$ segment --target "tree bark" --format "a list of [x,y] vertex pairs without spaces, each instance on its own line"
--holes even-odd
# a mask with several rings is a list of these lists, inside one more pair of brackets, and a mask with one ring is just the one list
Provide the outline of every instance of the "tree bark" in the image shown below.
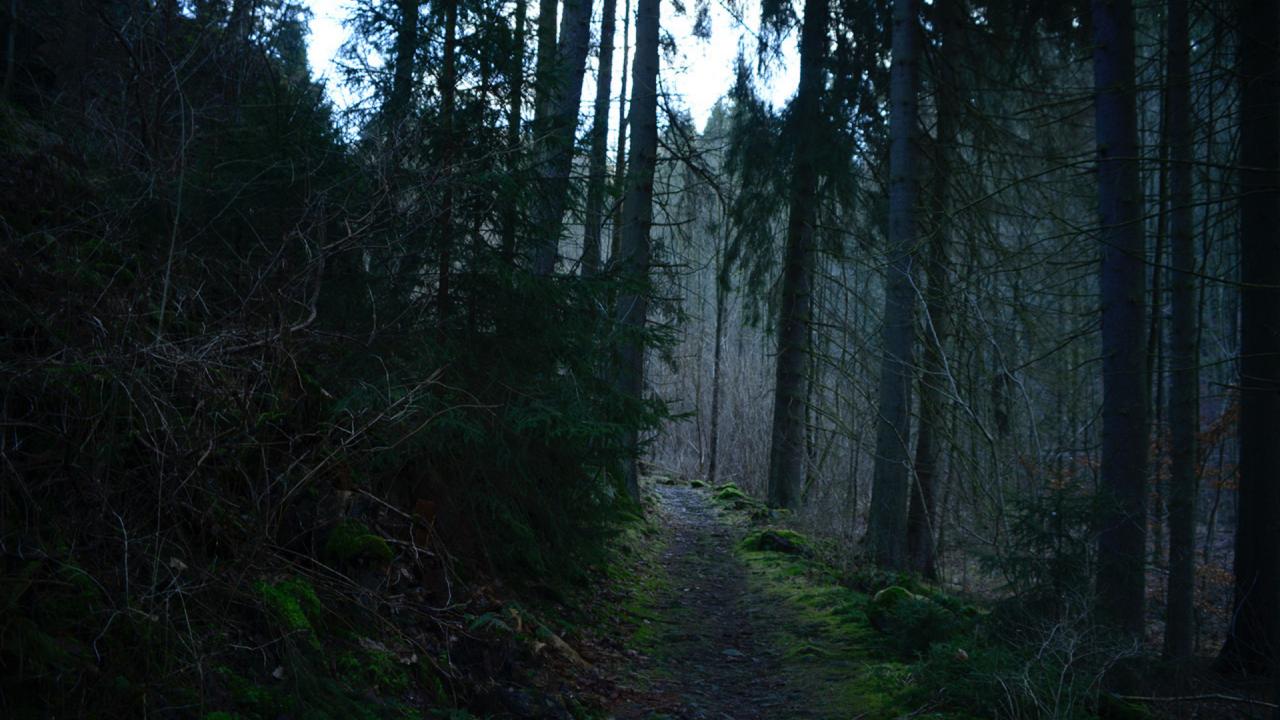
[[806,362],[809,352],[810,330],[809,325],[813,267],[813,238],[817,209],[817,156],[823,149],[818,137],[822,131],[821,105],[825,82],[824,62],[828,44],[829,0],[806,0],[800,42],[800,78],[790,130],[795,140],[778,325],[778,344],[768,480],[768,502],[772,507],[795,508],[799,506],[804,475],[807,381]]
[[1102,253],[1100,272],[1103,370],[1102,444],[1098,523],[1097,605],[1100,621],[1133,638],[1141,638],[1144,630],[1145,566],[1145,497],[1148,438],[1144,340],[1146,304],[1142,196],[1140,188],[1136,115],[1133,6],[1130,0],[1094,0],[1092,6],[1094,40],[1095,128],[1099,162],[1098,174]]
[[1168,499],[1169,567],[1164,655],[1177,659],[1189,659],[1194,651],[1195,508],[1198,480],[1196,476],[1199,421],[1199,381],[1197,331],[1197,286],[1191,178],[1193,156],[1190,117],[1190,50],[1187,0],[1169,0],[1167,12],[1168,32],[1167,144],[1171,162],[1168,172],[1170,191],[1169,228],[1172,256],[1171,283],[1172,299],[1169,410],[1171,464]]
[[444,181],[441,215],[438,222],[437,325],[440,336],[444,336],[452,313],[450,291],[452,268],[454,199],[453,156],[455,151],[454,134],[454,116],[457,81],[456,59],[457,43],[458,0],[445,0],[445,25],[441,75],[439,83],[441,91],[441,171]]
[[538,244],[534,249],[533,270],[536,275],[547,276],[553,273],[558,257],[558,247],[568,195],[576,129],[578,122],[586,60],[589,47],[592,0],[565,0],[560,26],[558,46],[549,76],[539,83],[552,88],[544,130],[539,140],[539,194],[534,214],[534,235]]
[[[628,123],[627,107],[631,25],[631,0],[624,0],[623,52],[621,59],[621,87],[618,106],[618,126],[616,148],[616,159],[614,171],[614,188],[620,196],[623,192],[626,168],[626,150]],[[614,209],[609,258],[611,262],[618,257],[621,239],[621,202]]]
[[536,26],[536,56],[534,80],[534,110],[533,129],[537,140],[547,133],[549,120],[552,113],[553,97],[555,86],[557,46],[557,12],[560,0],[539,0],[539,11]]
[[400,14],[396,37],[396,55],[394,62],[392,89],[387,103],[387,116],[393,136],[398,133],[407,113],[412,94],[416,55],[418,44],[419,0],[397,0],[397,6]]
[[[636,400],[642,399],[644,380],[644,347],[641,337],[647,314],[647,297],[654,174],[656,165],[657,131],[657,90],[660,0],[638,0],[636,20],[636,54],[633,67],[632,92],[630,165],[622,208],[622,236],[618,261],[624,287],[617,300],[616,315],[622,334],[618,352],[618,391]],[[638,469],[638,434],[631,429],[627,439],[632,455],[624,466],[624,479],[627,491],[635,501],[639,500]]]
[[939,451],[937,440],[944,418],[945,395],[942,391],[947,372],[944,362],[945,344],[950,333],[948,248],[950,231],[948,185],[951,179],[950,157],[955,147],[958,82],[955,70],[956,46],[963,28],[963,14],[959,0],[941,0],[939,31],[940,47],[934,59],[938,67],[935,79],[937,117],[933,167],[932,210],[933,221],[928,242],[925,297],[926,310],[923,337],[923,365],[919,382],[919,414],[915,464],[915,491],[911,493],[907,521],[907,545],[910,569],[929,579],[936,578],[935,554],[936,496]]
[[[524,78],[524,47],[527,12],[527,0],[517,0],[513,31],[513,40],[508,72],[509,78],[509,95],[507,117],[507,157],[506,168],[513,179],[518,177],[521,164],[520,142]],[[513,263],[516,251],[517,202],[506,202],[501,213],[501,250],[504,261]]]
[[884,343],[879,394],[879,413],[874,474],[867,537],[869,553],[879,567],[895,570],[904,569],[907,558],[906,516],[909,490],[909,443],[914,334],[913,250],[918,239],[918,191],[916,134],[918,126],[919,46],[919,0],[895,0],[893,12],[893,53],[890,84],[890,168],[888,254],[882,334]]
[[16,49],[18,33],[19,0],[7,0],[5,12],[5,20],[3,26],[4,47],[3,58],[4,62],[3,77],[0,81],[0,101],[6,101],[10,99],[16,71],[17,54]]
[[1235,539],[1235,591],[1233,619],[1222,655],[1223,662],[1253,674],[1275,670],[1280,649],[1280,482],[1276,482],[1280,467],[1280,245],[1275,234],[1280,226],[1280,0],[1240,0],[1238,17],[1240,32],[1237,68],[1241,79],[1239,160],[1240,200],[1241,316],[1238,522]]
[[599,271],[601,259],[601,235],[604,222],[603,208],[608,175],[606,167],[609,114],[611,99],[613,49],[616,20],[617,0],[604,0],[603,4],[599,45],[597,87],[591,132],[591,139],[588,194],[586,203],[584,236],[581,263],[581,272],[584,277],[591,277]]
[[[716,240],[715,259],[715,313],[710,420],[709,421],[709,464],[707,481],[713,486],[717,483],[720,426],[719,422],[722,378],[722,351],[728,280],[725,276],[723,241],[718,231]],[[720,224],[724,225],[723,217]]]

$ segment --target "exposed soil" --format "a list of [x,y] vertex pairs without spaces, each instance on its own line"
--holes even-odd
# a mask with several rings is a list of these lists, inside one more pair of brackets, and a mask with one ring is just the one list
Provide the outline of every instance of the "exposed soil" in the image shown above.
[[655,603],[657,629],[655,646],[638,675],[650,687],[613,710],[620,719],[667,717],[694,720],[750,720],[824,718],[821,699],[812,697],[812,691],[786,682],[785,660],[769,640],[770,629],[798,622],[788,611],[749,586],[746,568],[733,552],[745,531],[727,519],[703,491],[685,486],[657,485],[657,524],[662,528],[664,548],[659,561],[667,580]]

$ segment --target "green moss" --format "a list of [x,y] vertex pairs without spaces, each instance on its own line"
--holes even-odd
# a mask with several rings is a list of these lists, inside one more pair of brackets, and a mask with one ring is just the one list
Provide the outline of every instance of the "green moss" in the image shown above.
[[313,588],[306,580],[295,578],[288,578],[272,584],[258,581],[256,588],[272,617],[287,631],[309,633],[314,630],[314,624],[320,620],[323,608]]
[[782,528],[767,528],[749,533],[742,543],[742,547],[747,550],[809,556],[814,555],[814,546],[810,540],[798,532]]
[[871,605],[874,610],[889,610],[895,607],[901,602],[919,598],[915,594],[900,586],[890,586],[879,591],[873,596]]
[[331,530],[325,543],[324,552],[329,559],[339,563],[345,563],[361,560],[382,564],[390,562],[394,555],[386,540],[370,531],[365,525],[354,521],[345,521],[340,523]]
[[614,537],[609,547],[609,559],[604,571],[622,596],[620,617],[597,618],[600,623],[611,623],[618,619],[623,621],[630,646],[648,654],[659,654],[666,648],[661,634],[665,626],[661,621],[667,611],[659,609],[660,598],[670,591],[669,582],[658,559],[664,547],[660,532],[647,519],[626,524]]
[[339,655],[335,664],[342,680],[351,687],[359,689],[370,688],[376,691],[402,695],[410,687],[412,679],[406,666],[399,661],[394,654],[386,651],[363,649],[357,652],[349,652]]
[[[794,620],[771,629],[769,641],[788,660],[783,671],[790,686],[806,689],[805,695],[823,699],[827,706],[818,709],[820,715],[836,717],[856,716],[874,720],[889,720],[913,713],[920,707],[910,667],[884,651],[880,633],[872,628],[867,615],[873,600],[866,594],[840,584],[839,574],[814,556],[755,549],[767,531],[750,534],[738,549],[749,570],[749,581],[773,601],[782,604]],[[808,539],[782,530],[779,535],[792,543],[813,546]]]
[[707,483],[700,479],[695,479],[690,480],[690,486],[694,488],[705,488],[709,487]]
[[733,483],[726,483],[718,486],[711,495],[716,502],[733,510],[746,511],[750,513],[754,519],[762,519],[768,516],[768,511],[761,502],[749,496]]
[[751,501],[751,498],[744,493],[735,483],[725,483],[718,486],[714,493],[714,498],[719,501],[726,502]]

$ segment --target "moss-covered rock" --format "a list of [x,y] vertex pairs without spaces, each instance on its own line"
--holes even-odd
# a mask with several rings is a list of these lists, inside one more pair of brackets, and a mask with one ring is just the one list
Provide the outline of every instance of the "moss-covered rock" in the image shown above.
[[919,599],[919,596],[900,586],[890,586],[875,593],[872,597],[871,604],[871,608],[876,611],[891,610],[900,603],[908,600]]
[[366,526],[356,521],[343,521],[335,526],[330,532],[325,543],[324,552],[327,558],[338,563],[348,563],[358,561],[364,561],[376,564],[385,564],[390,562],[393,557],[393,552],[385,539],[374,533]]
[[735,509],[747,509],[759,504],[758,502],[746,494],[734,483],[726,483],[717,487],[713,494],[713,498],[718,502]]
[[876,593],[869,604],[866,613],[872,627],[881,632],[887,649],[901,656],[917,656],[927,651],[932,644],[949,641],[963,630],[967,622],[953,611],[925,596],[916,594],[900,586],[891,586]]
[[780,528],[766,528],[750,533],[743,541],[743,548],[752,551],[773,552],[808,557],[812,557],[815,551],[812,542],[807,538],[799,533],[792,530]]

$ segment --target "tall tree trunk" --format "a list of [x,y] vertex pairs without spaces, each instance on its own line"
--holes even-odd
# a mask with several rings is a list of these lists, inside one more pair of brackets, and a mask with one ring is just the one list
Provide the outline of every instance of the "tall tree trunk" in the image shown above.
[[533,269],[535,274],[545,276],[553,273],[558,256],[558,248],[568,196],[575,137],[579,115],[586,60],[589,47],[592,0],[565,0],[560,27],[558,46],[550,77],[544,81],[552,87],[544,134],[539,139],[539,195],[534,214],[534,237],[538,240],[534,250]]
[[600,240],[604,221],[603,208],[608,175],[606,167],[609,114],[611,102],[613,46],[617,0],[604,0],[603,4],[599,46],[599,59],[597,77],[597,91],[594,106],[591,140],[588,195],[586,205],[584,235],[581,263],[581,272],[584,277],[590,277],[598,272],[601,260],[601,249]]
[[[632,91],[630,166],[622,209],[622,236],[618,261],[625,288],[617,299],[616,317],[623,333],[618,350],[618,388],[621,393],[638,400],[643,396],[645,350],[641,337],[647,314],[647,298],[654,175],[656,164],[657,132],[657,85],[660,0],[638,0],[636,21],[636,56],[634,60]],[[638,452],[638,436],[634,428],[627,439],[633,454],[624,467],[624,480],[632,499],[639,500],[638,469],[635,456]]]
[[1168,84],[1166,134],[1171,163],[1168,173],[1170,190],[1169,227],[1172,255],[1171,287],[1172,291],[1169,410],[1171,463],[1168,499],[1169,565],[1165,643],[1165,656],[1178,659],[1190,658],[1194,650],[1195,511],[1197,488],[1197,438],[1199,427],[1199,382],[1197,328],[1197,286],[1191,178],[1193,156],[1190,117],[1190,50],[1187,0],[1169,0],[1167,13],[1168,31]]
[[907,545],[910,569],[929,579],[936,578],[935,553],[936,510],[935,505],[939,452],[937,441],[944,418],[945,395],[942,391],[947,370],[943,362],[946,342],[950,332],[948,247],[950,230],[948,195],[951,172],[950,160],[956,141],[956,94],[959,90],[954,64],[964,16],[959,0],[942,0],[939,21],[940,48],[935,57],[937,68],[935,83],[937,116],[933,171],[932,206],[933,221],[928,242],[929,255],[926,263],[925,318],[923,337],[923,365],[919,382],[919,414],[915,466],[915,490],[910,497],[907,520]]
[[440,83],[441,93],[441,137],[443,145],[441,156],[441,171],[444,181],[441,215],[438,224],[437,322],[440,335],[445,334],[451,312],[450,284],[452,269],[454,197],[453,156],[455,152],[454,131],[454,117],[457,83],[456,56],[457,42],[458,0],[445,0],[445,29]]
[[[508,71],[509,89],[507,120],[507,158],[506,167],[511,178],[518,177],[521,164],[520,142],[524,81],[524,57],[525,29],[527,17],[527,0],[517,0],[513,30],[513,39]],[[516,252],[517,202],[506,202],[501,213],[501,250],[504,261],[513,262]]]
[[[231,39],[238,46],[242,46],[248,42],[253,29],[256,10],[260,0],[233,0],[228,19],[228,32]],[[241,52],[242,47],[236,49]]]
[[18,34],[19,0],[8,0],[5,4],[5,20],[3,24],[4,49],[3,56],[4,65],[2,81],[0,79],[0,101],[6,101],[10,99],[16,71],[17,54],[16,50]]
[[884,345],[879,394],[879,411],[874,476],[867,537],[871,557],[882,569],[902,569],[906,563],[906,517],[909,489],[909,450],[911,387],[913,368],[914,322],[913,251],[918,239],[918,190],[916,137],[918,125],[919,47],[920,37],[918,0],[894,0],[890,102],[890,168],[888,249],[889,261],[886,273],[885,308],[882,331]]
[[1093,0],[1092,11],[1094,33],[1095,127],[1099,161],[1098,174],[1100,219],[1103,386],[1101,478],[1098,529],[1097,603],[1101,621],[1134,638],[1141,638],[1144,626],[1145,568],[1145,496],[1148,438],[1144,338],[1146,270],[1144,266],[1143,201],[1140,187],[1136,115],[1133,6],[1130,0]]
[[[626,150],[628,123],[627,107],[628,91],[628,63],[630,55],[631,13],[631,0],[624,0],[624,8],[623,47],[621,71],[621,87],[618,106],[618,126],[616,148],[616,161],[614,171],[614,191],[622,195],[626,169]],[[610,254],[611,263],[618,257],[621,239],[621,203],[617,202],[613,214]]]
[[[717,482],[720,423],[719,423],[722,379],[722,351],[728,282],[726,275],[723,239],[718,231],[716,240],[715,257],[715,315],[710,419],[709,424],[709,464],[707,481],[714,486]],[[725,225],[723,216],[720,226]]]
[[[1150,439],[1152,476],[1150,492],[1151,506],[1148,512],[1150,519],[1150,564],[1156,568],[1166,567],[1163,561],[1165,546],[1164,512],[1167,506],[1166,490],[1164,486],[1162,455],[1165,451],[1163,434],[1165,405],[1164,390],[1165,359],[1164,354],[1164,327],[1162,306],[1165,292],[1164,270],[1167,262],[1166,249],[1169,220],[1168,204],[1169,160],[1167,91],[1161,97],[1156,172],[1156,225],[1151,266],[1151,285],[1149,295],[1148,330],[1146,350],[1147,405],[1150,422]],[[1164,76],[1168,77],[1167,59]]]
[[392,88],[386,106],[386,112],[389,128],[393,134],[393,140],[405,118],[411,101],[415,68],[415,62],[418,45],[419,0],[397,0],[397,6],[400,15],[396,34],[396,55],[394,59]]
[[540,141],[548,131],[549,119],[552,113],[553,97],[555,86],[557,47],[557,12],[560,0],[539,0],[539,10],[536,26],[536,59],[534,79],[534,110],[533,129],[536,141]]
[[[405,169],[402,161],[406,146],[404,141],[409,118],[412,113],[414,80],[417,72],[416,63],[420,42],[420,0],[395,0],[398,13],[395,41],[396,53],[393,63],[392,87],[382,110],[385,151],[380,157],[392,195],[401,195],[405,188]],[[422,247],[418,242],[406,243],[406,252],[396,262],[394,284],[397,296],[406,298],[420,284],[423,269]]]
[[[560,0],[539,0],[539,9],[536,24],[536,56],[533,80],[534,91],[531,148],[531,168],[535,177],[543,171],[544,148],[551,131],[557,72],[557,19]],[[546,201],[542,195],[545,190],[543,184],[531,177],[532,193],[528,199],[531,209],[528,214],[530,232],[525,241],[533,241],[533,248],[521,248],[525,257],[535,257],[539,247],[545,238],[539,225],[542,215],[537,209]]]
[[1240,24],[1238,72],[1241,79],[1239,148],[1241,296],[1239,509],[1235,540],[1235,592],[1233,620],[1222,655],[1223,660],[1253,674],[1275,669],[1280,651],[1280,482],[1276,482],[1280,467],[1280,245],[1275,234],[1280,226],[1280,0],[1241,0],[1237,19]]
[[778,344],[768,483],[768,502],[772,507],[794,508],[799,506],[804,474],[807,379],[806,363],[810,337],[809,318],[813,270],[814,227],[817,213],[817,155],[824,150],[818,138],[822,126],[821,105],[825,85],[824,62],[828,45],[829,0],[806,0],[800,42],[800,77],[790,132],[795,140],[778,325]]

